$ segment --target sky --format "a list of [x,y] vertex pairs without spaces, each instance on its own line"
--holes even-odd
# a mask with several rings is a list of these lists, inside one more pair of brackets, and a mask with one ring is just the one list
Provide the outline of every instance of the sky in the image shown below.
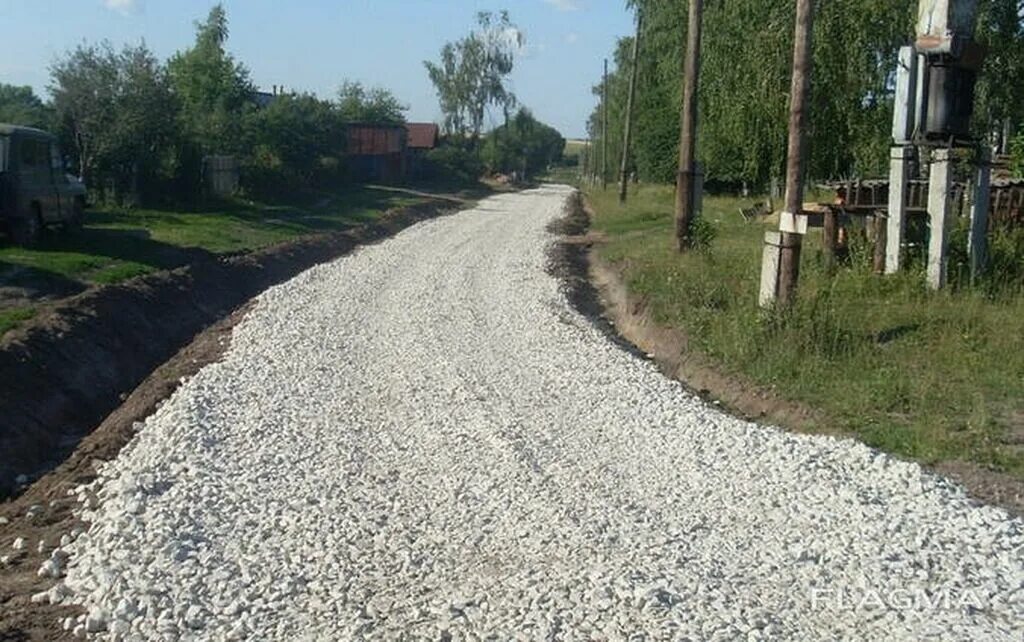
[[[596,102],[590,88],[599,80],[603,58],[612,52],[616,38],[632,32],[632,18],[620,0],[224,0],[231,27],[228,49],[247,66],[256,85],[267,92],[275,84],[332,98],[344,78],[390,89],[409,107],[409,121],[442,121],[436,97],[422,61],[438,59],[441,46],[470,32],[477,11],[507,9],[527,39],[510,80],[514,93],[539,118],[571,138],[584,136],[586,119]],[[162,59],[192,44],[195,20],[204,18],[216,0],[0,0],[4,55],[0,56],[0,83],[32,86],[41,96],[48,96],[49,67],[58,57],[79,44],[109,40],[115,47],[143,40]],[[497,113],[488,119],[488,126],[497,125]]]

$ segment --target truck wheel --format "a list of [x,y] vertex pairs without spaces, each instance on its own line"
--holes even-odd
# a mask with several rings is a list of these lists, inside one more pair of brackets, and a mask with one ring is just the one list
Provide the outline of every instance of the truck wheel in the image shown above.
[[64,226],[67,231],[80,231],[84,222],[84,204],[81,198],[75,199],[70,217],[65,221]]
[[12,240],[19,246],[27,247],[31,247],[37,244],[40,238],[42,231],[42,225],[38,212],[33,212],[29,216],[16,219],[12,222],[11,229]]

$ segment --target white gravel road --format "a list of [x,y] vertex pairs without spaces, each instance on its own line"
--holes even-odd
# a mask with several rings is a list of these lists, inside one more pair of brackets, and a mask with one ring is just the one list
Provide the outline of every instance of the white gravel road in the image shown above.
[[237,329],[225,359],[194,376],[149,420],[119,458],[103,468],[96,499],[82,504],[91,529],[70,545],[66,585],[91,616],[67,625],[122,639],[707,639],[1021,639],[1024,631],[1024,524],[993,508],[971,505],[956,486],[850,441],[798,436],[724,416],[613,343],[569,306],[556,278],[546,273],[547,225],[562,214],[569,188],[549,187],[487,199],[474,209],[419,225],[267,291]]

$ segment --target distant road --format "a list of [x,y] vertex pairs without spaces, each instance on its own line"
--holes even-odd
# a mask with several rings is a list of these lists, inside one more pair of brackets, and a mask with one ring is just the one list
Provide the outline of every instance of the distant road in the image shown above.
[[619,348],[567,303],[558,279],[547,272],[548,225],[560,217],[570,189],[556,186],[488,198],[471,210],[423,223],[266,291],[236,330],[227,356],[183,385],[102,475],[101,503],[86,515],[92,530],[74,543],[67,584],[91,613],[90,626],[133,639],[399,639],[476,639],[492,633],[498,639],[922,639],[1020,640],[1024,623],[1024,525],[997,509],[973,505],[953,485],[854,442],[794,435],[727,417],[661,375],[653,365]]

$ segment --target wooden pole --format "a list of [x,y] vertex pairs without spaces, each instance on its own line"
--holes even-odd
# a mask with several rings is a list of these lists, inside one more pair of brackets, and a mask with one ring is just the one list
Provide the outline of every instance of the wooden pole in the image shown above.
[[885,212],[875,212],[873,217],[874,233],[874,242],[873,269],[876,274],[880,275],[885,273],[887,253],[887,243],[888,217]]
[[602,89],[603,121],[602,140],[602,189],[607,191],[608,181],[607,156],[608,154],[608,112],[609,108],[608,101],[608,59],[604,58],[604,71]]
[[692,245],[691,228],[694,219],[698,196],[696,192],[695,161],[697,122],[698,112],[697,93],[700,70],[700,58],[703,0],[690,0],[683,84],[683,99],[681,111],[681,122],[678,169],[675,200],[676,238],[678,251],[683,251]]
[[[814,13],[813,0],[797,0],[797,6],[790,109],[785,206],[783,215],[789,213],[795,220],[801,212],[804,192],[803,182],[805,134],[812,68],[812,36]],[[802,235],[784,230],[782,234],[782,247],[779,269],[778,301],[783,306],[789,306],[794,300],[799,275]]]
[[987,241],[990,201],[991,179],[991,164],[990,151],[983,147],[980,153],[970,211],[970,230],[968,240],[968,253],[970,260],[971,276],[972,280],[981,275],[985,270],[987,259]]
[[638,61],[642,24],[642,13],[637,10],[636,33],[633,45],[631,69],[629,88],[625,118],[625,129],[622,153],[620,174],[619,203],[626,203],[628,180],[628,166],[631,141],[633,109],[634,105],[638,72]]
[[837,214],[836,210],[830,207],[824,213],[823,219],[822,242],[824,265],[826,273],[831,274],[835,271],[836,263],[836,254],[838,237]]

